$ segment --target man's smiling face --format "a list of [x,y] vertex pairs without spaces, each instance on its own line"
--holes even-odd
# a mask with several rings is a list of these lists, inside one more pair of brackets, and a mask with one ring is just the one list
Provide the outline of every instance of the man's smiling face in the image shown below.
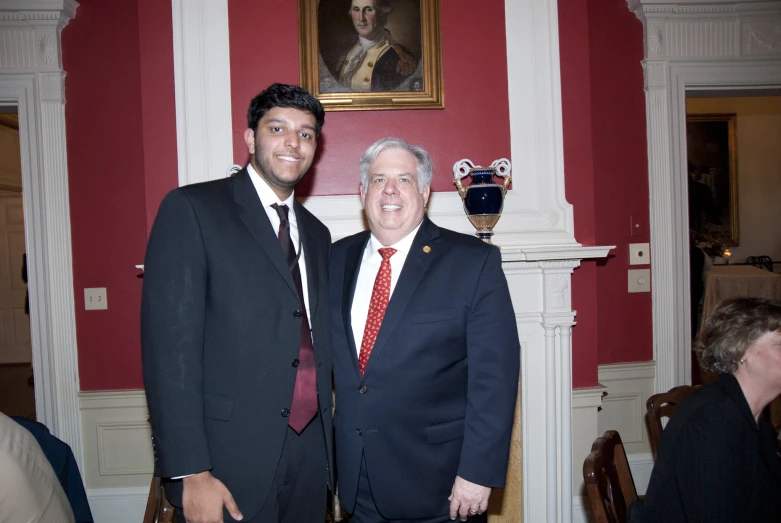
[[416,157],[408,151],[398,148],[389,148],[382,151],[371,165],[369,172],[368,187],[361,186],[360,192],[366,215],[371,231],[384,246],[393,245],[402,239],[419,225],[423,219],[430,192],[429,186],[420,188],[418,178]]
[[315,116],[308,112],[293,108],[273,107],[262,117],[255,132],[251,129],[245,130],[245,140],[251,156],[250,163],[257,172],[269,185],[278,197],[283,200],[289,196],[312,164],[317,146]]

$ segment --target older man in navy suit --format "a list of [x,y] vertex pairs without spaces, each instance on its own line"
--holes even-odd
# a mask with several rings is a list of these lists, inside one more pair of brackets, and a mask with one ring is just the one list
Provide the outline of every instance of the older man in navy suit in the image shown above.
[[392,138],[375,142],[361,157],[361,197],[370,229],[333,244],[330,275],[334,369],[337,404],[335,417],[337,465],[340,501],[355,523],[376,523],[390,520],[432,523],[478,515],[486,511],[491,488],[504,487],[519,369],[519,344],[514,313],[498,249],[470,236],[439,228],[425,216],[433,169],[429,156],[423,149]]

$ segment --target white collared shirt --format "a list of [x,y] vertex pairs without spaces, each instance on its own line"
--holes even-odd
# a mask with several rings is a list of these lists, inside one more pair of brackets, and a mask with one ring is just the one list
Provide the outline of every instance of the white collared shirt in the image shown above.
[[[359,356],[366,322],[367,320],[373,287],[382,261],[382,256],[378,250],[384,247],[372,233],[370,238],[364,250],[361,262],[351,309],[351,319],[353,334],[357,351]],[[388,246],[398,250],[390,259],[391,267],[391,279],[389,301],[393,293],[414,239],[420,227],[420,224],[398,243]]]
[[285,201],[280,201],[268,184],[254,169],[250,163],[246,167],[262,205],[270,221],[275,234],[279,231],[280,219],[276,210],[271,206],[274,204],[284,204],[289,208],[288,217],[289,222],[291,239],[297,253],[301,248],[301,252],[298,262],[304,297],[308,320],[311,328],[312,322],[309,304],[307,274],[303,245],[299,240],[299,232],[297,224],[297,219],[294,209],[294,192]]

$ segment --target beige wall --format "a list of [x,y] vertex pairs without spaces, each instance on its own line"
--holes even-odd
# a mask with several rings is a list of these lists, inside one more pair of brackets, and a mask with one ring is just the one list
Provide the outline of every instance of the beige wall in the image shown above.
[[687,114],[720,113],[735,113],[737,117],[738,189],[739,209],[739,246],[732,249],[732,260],[738,262],[744,261],[746,257],[754,255],[769,255],[776,261],[781,261],[781,185],[781,97],[737,97],[733,98],[695,98],[687,100]]

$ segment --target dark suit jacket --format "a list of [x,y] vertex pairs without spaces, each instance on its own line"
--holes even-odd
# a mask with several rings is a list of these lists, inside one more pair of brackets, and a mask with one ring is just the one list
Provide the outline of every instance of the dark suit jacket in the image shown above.
[[716,381],[702,389],[679,407],[662,434],[658,456],[644,500],[637,501],[630,507],[628,519],[631,523],[659,522],[672,523],[760,523],[781,521],[781,468],[775,447],[775,431],[763,417],[757,426],[736,378],[730,374],[724,374]]
[[[160,207],[149,240],[145,262],[141,320],[144,381],[152,424],[157,475],[170,478],[209,470],[228,486],[245,518],[250,518],[261,508],[273,480],[285,436],[288,419],[284,414],[291,404],[297,368],[291,364],[299,355],[301,324],[298,293],[276,237],[247,171],[242,169],[235,177],[178,188],[167,195]],[[323,463],[323,482],[330,474],[332,460],[330,320],[327,289],[327,277],[330,236],[327,228],[297,202],[294,207],[306,261],[310,317],[312,325],[321,416],[329,451],[329,464]],[[169,483],[166,492],[173,504],[181,506],[181,480]]]
[[370,234],[368,230],[333,244],[330,276],[336,397],[335,431],[339,495],[343,506],[350,512],[354,509],[362,453],[365,459],[376,507],[388,519],[410,519],[448,514],[450,490],[457,475],[482,486],[503,487],[505,480],[514,407],[518,384],[520,350],[514,313],[498,249],[470,236],[441,229],[424,217],[392,295],[363,377],[360,373],[351,323],[351,306],[362,255]]

